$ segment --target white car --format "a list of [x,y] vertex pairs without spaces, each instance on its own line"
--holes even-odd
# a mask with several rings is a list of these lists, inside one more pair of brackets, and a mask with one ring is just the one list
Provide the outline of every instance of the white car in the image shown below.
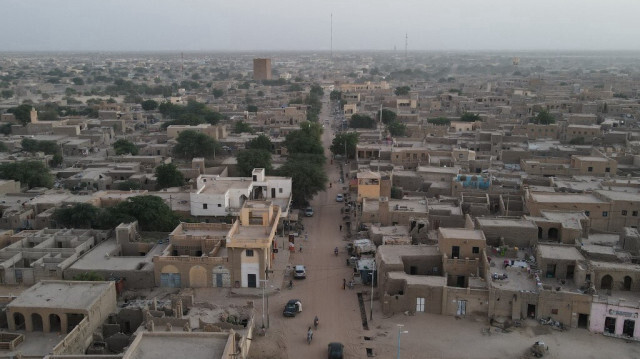
[[336,202],[343,202],[344,198],[343,194],[337,194],[336,197]]
[[296,265],[294,268],[294,278],[299,279],[305,279],[306,277],[306,269],[304,265]]

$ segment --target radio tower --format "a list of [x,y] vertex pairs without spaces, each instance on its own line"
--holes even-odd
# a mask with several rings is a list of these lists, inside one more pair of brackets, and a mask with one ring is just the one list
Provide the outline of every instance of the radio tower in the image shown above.
[[333,58],[332,41],[332,12],[331,14],[331,20],[330,24],[331,22],[330,33],[330,51],[331,59]]
[[408,33],[405,33],[405,60],[407,57],[408,41]]

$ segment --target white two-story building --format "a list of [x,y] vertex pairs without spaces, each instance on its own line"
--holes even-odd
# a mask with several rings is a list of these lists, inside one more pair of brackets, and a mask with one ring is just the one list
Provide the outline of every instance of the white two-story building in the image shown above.
[[237,216],[246,200],[258,200],[263,199],[268,200],[277,205],[281,208],[283,217],[287,217],[291,201],[292,179],[288,177],[266,176],[264,168],[255,168],[252,173],[252,177],[222,177],[218,175],[200,175],[197,179],[197,189],[190,194],[191,210],[191,215],[204,218],[214,217]]

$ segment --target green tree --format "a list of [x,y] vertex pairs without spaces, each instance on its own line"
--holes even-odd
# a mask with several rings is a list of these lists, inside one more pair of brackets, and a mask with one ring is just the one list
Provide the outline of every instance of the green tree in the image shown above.
[[269,137],[264,134],[260,134],[259,136],[249,141],[246,146],[247,149],[260,149],[265,150],[269,152],[273,152],[273,145]]
[[78,274],[73,277],[73,280],[78,281],[104,281],[104,277],[97,273],[93,271],[88,271],[90,272],[86,272]]
[[392,199],[402,199],[404,195],[402,188],[397,187],[393,186],[391,189],[391,193],[390,194]]
[[330,147],[331,152],[335,155],[345,155],[345,142],[346,144],[346,153],[348,158],[355,158],[356,151],[357,145],[359,141],[359,134],[356,132],[344,132],[336,134]]
[[320,191],[324,190],[328,181],[326,174],[321,165],[293,157],[289,159],[277,172],[280,176],[292,177],[292,200],[295,205],[305,205]]
[[342,92],[337,90],[332,90],[330,94],[330,100],[333,101],[340,101],[342,98]]
[[572,145],[584,145],[585,143],[585,138],[583,137],[577,137],[573,138],[568,142]]
[[376,121],[369,116],[365,115],[357,114],[353,114],[349,122],[349,127],[352,128],[375,128],[376,126]]
[[77,203],[72,206],[62,207],[55,210],[52,218],[60,225],[72,228],[92,228],[93,224],[95,224],[100,213],[99,208],[87,203]]
[[390,123],[387,127],[387,129],[392,136],[401,137],[405,136],[406,134],[406,125],[400,122],[396,121]]
[[548,125],[548,124],[552,124],[556,122],[555,117],[551,114],[550,114],[548,110],[544,109],[542,109],[530,122],[537,124]]
[[7,123],[0,125],[0,133],[6,135],[10,135],[12,132],[12,124],[10,123]]
[[139,182],[128,180],[117,183],[115,187],[118,190],[124,191],[137,190],[142,189],[142,185]]
[[408,86],[399,86],[401,87],[396,87],[396,89],[394,91],[395,95],[398,96],[404,96],[408,95],[410,91],[410,87]]
[[1,92],[1,96],[6,99],[8,99],[14,96],[14,91],[12,90],[2,90]]
[[304,90],[302,86],[300,84],[294,83],[295,84],[291,84],[287,90],[287,91],[292,92],[299,92]]
[[[388,125],[392,122],[396,120],[397,116],[397,114],[393,111],[385,109],[382,109],[382,122],[386,125]],[[378,111],[376,115],[376,120],[380,120],[380,111]]]
[[173,230],[180,222],[178,217],[165,202],[162,198],[151,195],[129,197],[126,201],[121,202],[116,206],[110,208],[110,212],[116,214],[120,213],[125,216],[135,218],[143,231],[152,231],[169,232]]
[[240,176],[246,177],[251,175],[254,168],[265,168],[268,174],[271,170],[271,154],[269,151],[262,149],[248,149],[239,152],[237,156],[237,166]]
[[250,125],[242,120],[240,120],[235,123],[234,128],[232,132],[235,133],[252,133],[254,132]]
[[222,97],[224,95],[224,91],[220,89],[213,89],[211,92],[215,99]]
[[190,130],[180,132],[177,138],[177,143],[173,150],[173,152],[176,156],[187,159],[191,159],[197,157],[202,157],[209,158],[215,155],[216,150],[219,150],[219,143],[205,134]]
[[460,121],[465,122],[472,122],[481,121],[480,115],[468,112],[465,112],[461,115],[460,120]]
[[35,140],[27,138],[23,138],[21,141],[21,146],[23,151],[30,152],[30,153],[41,152],[45,153],[46,155],[50,155],[61,154],[60,146],[54,141],[45,140],[39,141],[41,140]]
[[446,125],[448,126],[451,122],[451,120],[447,118],[441,117],[437,117],[439,118],[428,119],[427,122],[436,125]]
[[156,180],[158,189],[162,189],[172,187],[179,187],[185,184],[184,176],[177,168],[173,163],[159,165],[155,170]]
[[249,112],[256,113],[258,112],[258,107],[255,105],[248,105],[247,107],[247,111]]
[[159,103],[153,100],[144,100],[146,101],[142,101],[141,105],[144,111],[152,111],[158,108]]
[[8,109],[7,112],[14,114],[15,117],[17,121],[18,121],[23,125],[25,125],[30,122],[30,113],[33,107],[29,104],[22,104],[18,106],[13,108]]
[[58,113],[54,110],[46,110],[38,113],[38,117],[39,121],[58,121],[59,117]]
[[76,85],[84,85],[84,83],[85,83],[83,79],[79,77],[74,77],[73,79],[72,77],[72,82]]
[[51,188],[53,185],[53,177],[50,173],[48,168],[41,161],[23,161],[19,162],[5,163],[0,164],[0,179],[12,180],[19,181],[22,185],[26,185],[28,188],[41,187]]
[[130,154],[134,156],[138,154],[139,150],[137,146],[132,142],[128,140],[124,139],[118,139],[113,145],[116,155]]
[[305,122],[300,125],[301,129],[289,133],[285,138],[284,145],[290,155],[300,153],[307,154],[311,154],[323,156],[324,154],[324,149],[321,142],[322,129],[319,124],[315,123]]

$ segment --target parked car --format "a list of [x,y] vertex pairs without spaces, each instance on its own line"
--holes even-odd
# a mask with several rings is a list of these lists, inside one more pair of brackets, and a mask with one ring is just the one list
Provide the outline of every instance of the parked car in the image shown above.
[[343,202],[344,198],[343,194],[337,194],[336,197],[336,202]]
[[304,212],[305,216],[308,217],[312,217],[314,213],[313,209],[311,208],[313,207],[307,207]]
[[342,359],[343,357],[343,349],[344,347],[342,343],[336,342],[332,342],[328,344],[328,358],[331,359]]
[[283,311],[283,315],[286,317],[294,317],[303,310],[302,309],[301,301],[297,299],[291,299],[286,303]]
[[306,269],[304,265],[296,265],[294,268],[294,278],[298,279],[302,279],[306,278]]

